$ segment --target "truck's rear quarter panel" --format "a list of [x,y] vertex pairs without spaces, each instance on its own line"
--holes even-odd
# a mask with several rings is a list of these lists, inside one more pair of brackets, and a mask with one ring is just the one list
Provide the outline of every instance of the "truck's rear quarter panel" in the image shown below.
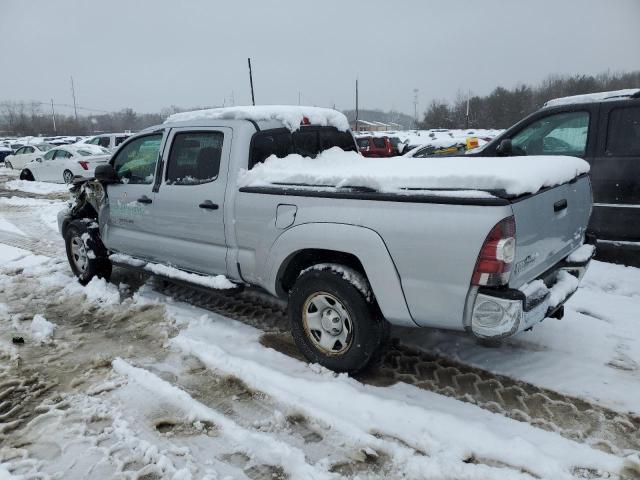
[[280,235],[286,235],[287,229],[276,228],[276,211],[279,204],[289,204],[298,206],[294,224],[288,228],[308,223],[326,223],[326,236],[332,235],[331,224],[343,224],[360,226],[373,230],[382,238],[399,274],[405,298],[413,320],[419,325],[461,330],[465,302],[478,253],[488,232],[498,221],[512,214],[510,206],[465,205],[362,200],[275,195],[239,192],[236,197],[235,232],[238,244],[238,261],[241,266],[243,278],[273,291],[265,267],[271,246]]

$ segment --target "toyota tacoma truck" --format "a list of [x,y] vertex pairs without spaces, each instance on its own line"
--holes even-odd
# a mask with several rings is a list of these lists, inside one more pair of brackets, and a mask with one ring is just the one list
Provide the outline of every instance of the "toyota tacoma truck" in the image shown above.
[[[464,331],[481,339],[501,339],[531,328],[549,316],[561,317],[563,304],[576,289],[594,250],[583,242],[592,204],[588,167],[581,159],[566,159],[564,176],[522,189],[502,185],[486,172],[505,168],[486,159],[440,159],[439,170],[431,172],[424,159],[410,159],[406,178],[383,170],[378,188],[365,180],[379,168],[403,170],[388,159],[361,159],[345,117],[336,111],[309,107],[239,107],[176,114],[163,123],[126,139],[107,164],[96,168],[94,178],[75,182],[69,207],[59,213],[58,221],[72,271],[84,285],[95,276],[108,277],[113,265],[135,268],[205,288],[258,288],[287,301],[293,339],[306,358],[336,371],[354,372],[363,369],[382,348],[389,324],[411,327],[432,327]],[[546,165],[526,159],[523,186]],[[314,165],[315,173],[296,172],[296,165]],[[354,170],[339,182],[341,166]],[[396,190],[385,187],[387,178],[396,180]],[[278,161],[291,162],[278,170]],[[333,164],[325,156],[339,158]]]

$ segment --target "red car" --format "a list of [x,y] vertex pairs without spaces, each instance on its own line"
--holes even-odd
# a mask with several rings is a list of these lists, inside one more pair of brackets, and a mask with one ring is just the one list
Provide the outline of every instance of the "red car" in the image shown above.
[[362,155],[366,157],[390,157],[396,155],[394,147],[388,137],[373,137],[369,136],[367,137],[360,137],[356,138],[359,150]]

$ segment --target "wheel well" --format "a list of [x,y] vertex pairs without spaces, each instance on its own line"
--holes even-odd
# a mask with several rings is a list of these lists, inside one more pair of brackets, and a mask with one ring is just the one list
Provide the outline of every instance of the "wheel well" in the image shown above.
[[301,271],[316,264],[325,263],[334,263],[343,265],[351,268],[357,271],[366,277],[366,273],[362,264],[358,258],[354,255],[349,253],[331,250],[319,249],[304,249],[293,253],[284,261],[279,270],[276,285],[277,293],[284,298],[294,284]]

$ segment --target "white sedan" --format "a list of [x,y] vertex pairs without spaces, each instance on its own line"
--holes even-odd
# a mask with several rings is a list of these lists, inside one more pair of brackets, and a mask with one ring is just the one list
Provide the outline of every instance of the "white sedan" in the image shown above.
[[5,159],[5,167],[7,168],[20,170],[24,168],[26,164],[42,156],[54,146],[44,143],[36,144],[23,146],[17,149],[14,154],[8,155]]
[[20,179],[59,183],[71,183],[75,176],[92,176],[96,166],[106,164],[110,157],[110,152],[105,148],[92,145],[66,145],[49,150],[42,156],[28,163],[21,172]]

